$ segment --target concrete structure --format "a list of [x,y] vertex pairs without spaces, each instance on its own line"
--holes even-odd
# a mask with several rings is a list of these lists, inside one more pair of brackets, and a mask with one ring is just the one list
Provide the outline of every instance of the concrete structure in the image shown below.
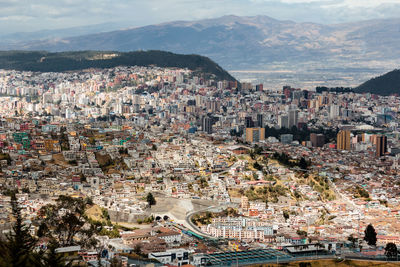
[[342,131],[340,131],[337,135],[337,149],[340,150],[349,150],[351,149],[350,138],[350,131],[346,130]]
[[246,128],[246,141],[249,142],[258,142],[262,140],[265,140],[265,128]]

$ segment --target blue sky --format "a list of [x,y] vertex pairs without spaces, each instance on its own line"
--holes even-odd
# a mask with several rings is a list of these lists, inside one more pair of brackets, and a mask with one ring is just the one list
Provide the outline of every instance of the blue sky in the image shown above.
[[123,27],[134,27],[176,20],[194,20],[208,18],[213,18],[225,15],[237,15],[241,16],[266,15],[280,20],[308,21],[327,24],[381,18],[400,17],[400,0],[0,0],[0,35],[15,32],[26,32],[47,29],[53,29],[114,22]]

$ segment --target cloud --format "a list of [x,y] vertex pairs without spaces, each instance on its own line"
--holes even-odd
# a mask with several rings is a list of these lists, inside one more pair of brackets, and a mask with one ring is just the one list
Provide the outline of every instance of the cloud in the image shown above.
[[266,15],[278,19],[300,21],[309,21],[321,23],[332,23],[347,22],[353,20],[364,20],[372,18],[384,18],[394,16],[398,16],[396,12],[400,9],[400,0],[394,0],[201,0],[84,0],[0,0],[0,33],[23,31],[32,31],[44,29],[51,29],[98,24],[106,22],[116,22],[124,27],[133,26],[140,26],[176,20],[193,20],[216,17],[233,14],[243,16]]

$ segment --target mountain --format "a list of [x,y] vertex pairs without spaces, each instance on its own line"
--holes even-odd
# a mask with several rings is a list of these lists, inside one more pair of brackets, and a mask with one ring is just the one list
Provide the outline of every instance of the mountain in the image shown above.
[[400,70],[397,69],[378,77],[371,79],[366,82],[355,88],[355,92],[360,93],[370,93],[380,95],[385,95],[400,94]]
[[155,65],[161,67],[173,67],[186,68],[207,76],[214,76],[219,80],[237,81],[231,75],[214,62],[207,57],[196,55],[184,55],[161,51],[153,51],[119,52],[91,51],[69,52],[62,52],[54,53],[38,51],[0,51],[0,69],[11,69],[25,71],[58,72],[77,70],[81,70],[91,68],[110,68],[118,66],[146,66]]
[[76,36],[98,33],[106,32],[121,28],[118,24],[112,23],[103,23],[101,24],[89,25],[85,26],[66,28],[50,30],[44,30],[32,32],[20,32],[5,34],[0,34],[0,46],[3,45],[4,46],[19,45],[23,42],[35,41],[66,38]]
[[264,66],[279,63],[290,65],[311,61],[326,66],[339,62],[336,66],[344,65],[351,67],[360,62],[368,62],[363,66],[374,67],[374,62],[379,61],[400,59],[398,51],[400,42],[400,19],[373,20],[343,24],[327,25],[312,23],[298,23],[291,21],[283,21],[264,16],[245,17],[231,16],[225,16],[220,18],[195,21],[180,21],[107,32],[64,38],[56,38],[36,41],[22,42],[11,45],[0,44],[0,49],[6,50],[13,49],[59,51],[94,50],[117,51],[152,50],[161,50],[187,54],[200,54],[209,57],[227,69],[260,69]]

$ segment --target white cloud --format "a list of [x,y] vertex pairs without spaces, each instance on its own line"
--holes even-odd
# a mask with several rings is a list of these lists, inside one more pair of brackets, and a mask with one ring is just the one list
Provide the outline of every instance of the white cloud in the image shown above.
[[[316,3],[320,4],[329,3],[333,5],[347,7],[353,8],[356,7],[373,7],[388,3],[393,4],[399,4],[400,2],[399,0],[279,0],[280,2],[289,4],[306,3]],[[259,1],[270,2],[275,0],[257,0]]]
[[78,0],[0,0],[0,33],[23,31],[29,31],[52,28],[61,28],[109,22],[117,22],[124,26],[139,26],[177,20],[193,20],[216,17],[233,14],[242,16],[265,15],[284,20],[309,21],[323,23],[334,23],[375,18],[383,18],[396,15],[395,11],[400,10],[400,0],[201,0]]

